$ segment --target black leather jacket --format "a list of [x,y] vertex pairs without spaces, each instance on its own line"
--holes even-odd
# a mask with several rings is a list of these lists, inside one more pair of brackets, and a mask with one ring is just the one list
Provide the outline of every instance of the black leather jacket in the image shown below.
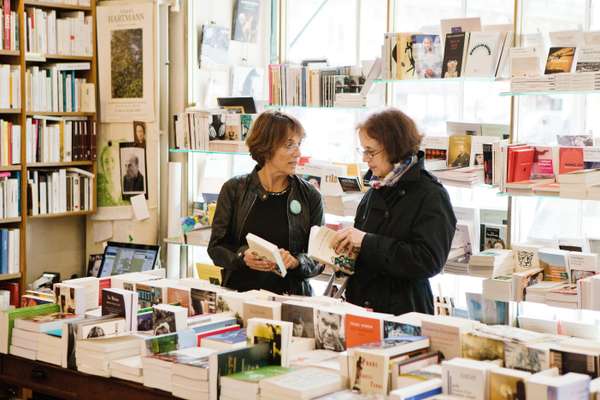
[[[236,271],[247,267],[243,261],[243,253],[248,247],[243,245],[242,231],[247,218],[254,204],[259,198],[267,195],[259,181],[257,166],[252,173],[232,178],[223,185],[218,200],[212,227],[212,232],[207,252],[215,264],[224,268],[223,286],[228,286],[229,277]],[[314,225],[323,225],[323,206],[320,194],[311,184],[296,176],[291,176],[290,181],[290,191],[288,197],[289,247],[288,251],[297,258],[300,264],[298,268],[288,271],[286,278],[288,286],[286,291],[291,294],[311,295],[312,291],[307,279],[320,274],[324,267],[314,261],[306,255],[308,247],[310,228]],[[301,210],[299,214],[295,214],[290,211],[290,203],[295,199],[301,204]]]

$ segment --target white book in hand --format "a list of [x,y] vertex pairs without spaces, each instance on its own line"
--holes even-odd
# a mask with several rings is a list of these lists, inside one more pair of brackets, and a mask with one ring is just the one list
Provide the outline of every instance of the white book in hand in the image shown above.
[[327,265],[332,266],[335,270],[340,270],[347,274],[353,274],[355,261],[357,257],[357,251],[352,250],[350,254],[337,254],[333,248],[333,242],[336,232],[333,230],[324,226],[313,226],[310,231],[308,251],[308,255],[318,261]]
[[257,256],[265,260],[266,261],[270,261],[276,264],[277,268],[277,272],[281,277],[285,277],[287,271],[280,253],[279,248],[275,245],[251,233],[246,234],[246,239],[250,250]]

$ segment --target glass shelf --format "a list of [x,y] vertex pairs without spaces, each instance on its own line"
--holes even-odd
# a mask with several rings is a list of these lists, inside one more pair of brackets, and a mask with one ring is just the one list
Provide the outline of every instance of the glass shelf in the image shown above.
[[503,92],[498,95],[502,96],[535,96],[558,95],[582,95],[599,94],[600,90],[573,91],[565,91],[549,90],[547,91],[533,91],[517,92],[519,91],[511,92]]
[[201,154],[216,155],[214,154],[221,155],[233,155],[244,156],[248,156],[251,154],[248,152],[238,152],[216,151],[207,150],[187,149],[182,149],[170,148],[169,151],[171,153],[190,153]]
[[372,82],[377,83],[389,83],[396,84],[403,83],[401,84],[412,83],[419,83],[426,82],[428,83],[451,82],[508,82],[511,80],[505,78],[487,77],[459,77],[457,78],[433,78],[427,79],[423,78],[419,79],[377,79]]
[[368,110],[373,108],[382,107],[385,105],[383,104],[379,105],[365,106],[350,107],[352,106],[311,106],[289,105],[265,105],[264,108],[267,109],[279,109],[283,108],[288,109],[314,109],[337,110]]

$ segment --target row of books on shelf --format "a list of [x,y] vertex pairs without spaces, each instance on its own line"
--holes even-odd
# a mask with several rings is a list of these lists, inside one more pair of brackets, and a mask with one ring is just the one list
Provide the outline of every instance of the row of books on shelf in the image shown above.
[[20,213],[20,172],[15,171],[13,172],[0,172],[0,219],[10,219],[19,217]]
[[0,29],[0,40],[1,48],[4,50],[16,51],[20,49],[19,42],[20,41],[19,34],[20,29],[19,28],[20,22],[17,11],[11,5],[11,1],[5,1],[1,4],[0,13],[2,20],[2,29]]
[[374,80],[379,77],[381,69],[381,59],[373,61],[364,61],[361,66],[344,66],[334,67],[328,66],[325,60],[315,62],[311,61],[304,62],[300,65],[294,64],[269,64],[269,104],[276,105],[320,107],[362,107],[367,106],[367,100]]
[[174,120],[174,132],[173,143],[175,148],[182,149],[209,151],[236,152],[247,152],[248,150],[244,142],[255,118],[257,114],[242,114],[220,110],[210,111],[203,111],[190,109],[185,112],[175,115]]
[[20,65],[0,64],[0,109],[19,109],[21,106],[21,89],[20,84],[21,80],[20,75]]
[[20,164],[21,160],[21,126],[10,121],[2,120],[0,118],[0,165],[5,166]]
[[45,0],[44,3],[49,4],[54,4],[58,6],[63,5],[77,6],[88,7],[92,4],[90,0]]
[[76,78],[76,71],[89,70],[90,63],[64,63],[41,68],[36,66],[27,69],[26,78],[27,110],[35,112],[95,112],[95,85],[84,78]]
[[30,215],[42,215],[71,212],[88,211],[93,210],[93,200],[94,174],[88,171],[78,168],[63,168],[61,169],[44,169],[28,171],[28,209]]
[[20,270],[20,229],[10,229],[2,228],[0,231],[0,274],[17,274]]
[[531,42],[536,45],[527,47],[513,48],[511,52],[511,63],[512,75],[511,90],[517,92],[540,91],[576,91],[597,90],[600,86],[600,54],[598,46],[598,32],[562,31],[562,32],[549,32],[549,48],[545,52],[544,45],[544,39],[541,33],[532,35]]
[[27,118],[27,163],[71,162],[96,159],[96,122],[83,117],[38,117]]
[[72,55],[93,56],[93,43],[92,39],[93,25],[92,15],[86,16],[83,11],[68,11],[46,10],[33,7],[25,7],[26,35],[26,48],[28,53],[59,55]]
[[510,50],[513,40],[513,27],[509,25],[482,25],[479,17],[441,20],[439,33],[427,32],[417,32],[385,33],[382,54],[383,63],[382,70],[382,78],[395,80],[470,77],[507,77],[507,69]]
[[[481,319],[491,310],[490,326],[476,319],[412,313],[397,316],[373,312],[333,298],[278,295],[262,290],[234,292],[198,279],[164,279],[164,269],[99,278],[90,277],[68,280],[55,285],[54,292],[41,294],[29,291],[23,298],[38,298],[42,304],[0,312],[0,351],[96,375],[124,379],[169,392],[178,397],[191,399],[231,399],[319,398],[325,400],[387,396],[391,399],[428,398],[467,398],[481,400],[505,399],[505,393],[526,393],[529,399],[587,399],[599,391],[600,348],[594,338],[566,336],[570,334],[587,334],[594,325],[554,321],[555,330],[549,334],[538,318],[522,316],[510,321],[506,303],[488,301],[475,294],[468,294],[468,317]],[[510,326],[517,322],[530,330]]]

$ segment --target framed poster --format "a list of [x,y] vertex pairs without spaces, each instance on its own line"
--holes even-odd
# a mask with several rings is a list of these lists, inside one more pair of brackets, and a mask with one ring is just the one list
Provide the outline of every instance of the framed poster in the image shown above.
[[136,120],[149,122],[155,120],[154,71],[154,42],[155,32],[154,13],[155,7],[152,2],[124,5],[102,5],[97,8],[97,17],[98,39],[98,58],[101,117],[101,122],[129,122]]

